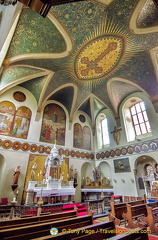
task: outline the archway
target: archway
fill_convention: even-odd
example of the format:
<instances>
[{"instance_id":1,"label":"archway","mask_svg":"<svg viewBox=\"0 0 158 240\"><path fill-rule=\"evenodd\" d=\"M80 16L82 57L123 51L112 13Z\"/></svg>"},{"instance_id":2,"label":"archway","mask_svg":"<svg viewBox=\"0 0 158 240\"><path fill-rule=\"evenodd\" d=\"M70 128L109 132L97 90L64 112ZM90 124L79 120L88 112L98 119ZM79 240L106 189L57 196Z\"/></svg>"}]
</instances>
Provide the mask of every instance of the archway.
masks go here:
<instances>
[{"instance_id":1,"label":"archway","mask_svg":"<svg viewBox=\"0 0 158 240\"><path fill-rule=\"evenodd\" d=\"M146 168L151 165L152 166L155 168L157 164L155 160L151 157L147 155L143 155L143 156L138 157L135 162L135 170L134 168L136 183L137 188L138 196L142 196L143 197L145 193L145 189L142 177L144 174L144 176L148 175Z\"/></svg>"},{"instance_id":2,"label":"archway","mask_svg":"<svg viewBox=\"0 0 158 240\"><path fill-rule=\"evenodd\" d=\"M85 179L88 177L91 179L92 179L93 167L91 163L87 162L83 163L83 164L81 168L81 186L85 185L84 184Z\"/></svg>"},{"instance_id":3,"label":"archway","mask_svg":"<svg viewBox=\"0 0 158 240\"><path fill-rule=\"evenodd\" d=\"M111 182L112 176L112 174L110 165L106 162L102 161L104 162L101 162L98 166L100 170L101 176L101 181L103 178L107 178L109 181L109 186L113 186L111 184L112 180Z\"/></svg>"}]
</instances>

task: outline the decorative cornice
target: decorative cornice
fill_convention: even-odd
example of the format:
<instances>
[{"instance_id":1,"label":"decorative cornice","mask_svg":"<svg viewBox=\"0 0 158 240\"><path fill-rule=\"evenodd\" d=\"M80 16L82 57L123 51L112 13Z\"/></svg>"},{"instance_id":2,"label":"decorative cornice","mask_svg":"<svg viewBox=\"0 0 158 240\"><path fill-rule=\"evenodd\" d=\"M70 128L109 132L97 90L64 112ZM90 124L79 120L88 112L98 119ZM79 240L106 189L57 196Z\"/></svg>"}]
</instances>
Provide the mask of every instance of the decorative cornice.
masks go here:
<instances>
[{"instance_id":1,"label":"decorative cornice","mask_svg":"<svg viewBox=\"0 0 158 240\"><path fill-rule=\"evenodd\" d=\"M154 139L154 140L144 142L140 144L135 144L127 146L126 146L119 148L101 152L96 153L96 159L99 160L103 159L114 158L122 156L142 153L152 151L156 151L158 148L158 139Z\"/></svg>"},{"instance_id":2,"label":"decorative cornice","mask_svg":"<svg viewBox=\"0 0 158 240\"><path fill-rule=\"evenodd\" d=\"M23 152L39 154L45 155L46 154L50 154L50 152L52 148L50 145L32 143L19 141L13 141L10 139L4 138L6 139L0 139L0 148L2 148L6 150L22 151ZM59 153L60 155L64 155L65 157L69 157L87 159L94 160L94 155L92 152L78 151L73 150L69 149L61 148L57 148L59 149Z\"/></svg>"}]
</instances>

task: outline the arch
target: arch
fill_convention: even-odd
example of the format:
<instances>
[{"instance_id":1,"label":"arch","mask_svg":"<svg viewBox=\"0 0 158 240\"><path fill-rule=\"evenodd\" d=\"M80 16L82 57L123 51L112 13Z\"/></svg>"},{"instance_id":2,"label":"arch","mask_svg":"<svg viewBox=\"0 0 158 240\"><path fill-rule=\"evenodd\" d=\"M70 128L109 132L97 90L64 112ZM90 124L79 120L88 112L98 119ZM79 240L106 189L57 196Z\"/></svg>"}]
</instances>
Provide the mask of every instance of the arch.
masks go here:
<instances>
[{"instance_id":1,"label":"arch","mask_svg":"<svg viewBox=\"0 0 158 240\"><path fill-rule=\"evenodd\" d=\"M84 180L85 182L86 177L88 177L92 179L93 170L94 168L90 162L85 162L81 167L81 185L84 185Z\"/></svg>"},{"instance_id":2,"label":"arch","mask_svg":"<svg viewBox=\"0 0 158 240\"><path fill-rule=\"evenodd\" d=\"M148 96L147 92L140 86L137 84L129 80L118 77L116 77L108 80L107 84L107 88L108 94L112 104L116 114L117 113L118 113L119 106L124 99L132 93L135 92L142 92ZM122 94L122 89L124 89L124 94Z\"/></svg>"},{"instance_id":3,"label":"arch","mask_svg":"<svg viewBox=\"0 0 158 240\"><path fill-rule=\"evenodd\" d=\"M101 174L101 179L106 178L107 178L108 182L109 182L109 186L111 186L112 172L111 167L108 162L104 161L102 161L98 166L100 170Z\"/></svg>"},{"instance_id":4,"label":"arch","mask_svg":"<svg viewBox=\"0 0 158 240\"><path fill-rule=\"evenodd\" d=\"M156 163L156 160L150 156L146 155L143 155L139 157L135 160L134 166L135 172L136 187L137 187L138 196L142 196L143 197L145 193L146 195L145 188L145 184L143 187L142 182L141 180L142 176L147 176L147 174L146 167L150 165L154 167L155 167ZM148 190L150 186L150 183L148 182L146 184Z\"/></svg>"},{"instance_id":5,"label":"arch","mask_svg":"<svg viewBox=\"0 0 158 240\"><path fill-rule=\"evenodd\" d=\"M152 136L151 126L150 119L149 120L150 113L148 113L149 105L150 104L149 99L145 98L144 94L139 93L135 94L132 94L127 97L123 102L120 107L120 115L122 118L124 125L126 135L127 139L127 142L131 142L131 141L144 139L144 138ZM142 125L143 123L146 127L146 130L138 132L139 128L138 131L135 126L136 124L140 129L141 125L139 120L138 122L139 117L136 115L138 115L137 110L133 116L132 110L131 112L133 106L139 105L137 104L142 105L141 110L141 115L143 120ZM134 115L138 118L134 120ZM151 107L150 112L152 109ZM144 117L145 115L145 119Z\"/></svg>"}]
</instances>

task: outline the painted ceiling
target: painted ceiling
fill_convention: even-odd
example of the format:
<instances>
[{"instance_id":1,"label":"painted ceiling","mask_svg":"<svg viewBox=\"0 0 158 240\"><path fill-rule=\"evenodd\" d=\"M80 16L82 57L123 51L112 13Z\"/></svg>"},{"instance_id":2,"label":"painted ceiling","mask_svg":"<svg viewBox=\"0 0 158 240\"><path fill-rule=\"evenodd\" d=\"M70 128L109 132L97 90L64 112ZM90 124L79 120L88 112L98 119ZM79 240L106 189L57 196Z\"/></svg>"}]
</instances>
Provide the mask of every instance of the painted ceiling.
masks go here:
<instances>
[{"instance_id":1,"label":"painted ceiling","mask_svg":"<svg viewBox=\"0 0 158 240\"><path fill-rule=\"evenodd\" d=\"M35 96L37 103L39 113L47 100L55 100L60 102L65 106L69 113L71 120L77 110L81 110L87 113L94 124L96 114L103 109L107 108L111 109L116 117L118 116L118 108L121 101L131 93L140 92L145 92L153 100L158 99L158 91L156 65L157 67L158 26L158 10L152 0L105 0L87 1L86 1L53 6L47 17L43 18L37 13L27 8L23 8L22 12L3 65L4 68L0 78L0 86L1 94L13 87L18 85L27 89Z\"/></svg>"}]
</instances>

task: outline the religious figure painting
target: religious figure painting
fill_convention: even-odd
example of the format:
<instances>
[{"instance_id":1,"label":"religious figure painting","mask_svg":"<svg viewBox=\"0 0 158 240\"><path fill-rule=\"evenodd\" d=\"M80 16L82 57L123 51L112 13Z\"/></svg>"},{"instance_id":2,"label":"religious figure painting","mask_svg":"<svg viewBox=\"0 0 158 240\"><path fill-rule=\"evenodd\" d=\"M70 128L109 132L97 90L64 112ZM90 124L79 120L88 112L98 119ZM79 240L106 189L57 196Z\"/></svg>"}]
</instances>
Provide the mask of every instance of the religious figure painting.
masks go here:
<instances>
[{"instance_id":1,"label":"religious figure painting","mask_svg":"<svg viewBox=\"0 0 158 240\"><path fill-rule=\"evenodd\" d=\"M73 147L78 148L84 149L86 150L90 150L91 148L91 135L90 128L88 126L84 126L82 129L82 127L79 123L75 123L74 126L74 136Z\"/></svg>"},{"instance_id":2,"label":"religious figure painting","mask_svg":"<svg viewBox=\"0 0 158 240\"><path fill-rule=\"evenodd\" d=\"M151 181L151 195L154 196L158 196L158 181Z\"/></svg>"},{"instance_id":3,"label":"religious figure painting","mask_svg":"<svg viewBox=\"0 0 158 240\"><path fill-rule=\"evenodd\" d=\"M63 109L59 105L52 103L46 106L44 110L43 117L42 126L41 130L40 141L54 143L56 142L56 144L61 145L65 145L65 137L66 119L66 115Z\"/></svg>"},{"instance_id":4,"label":"religious figure painting","mask_svg":"<svg viewBox=\"0 0 158 240\"><path fill-rule=\"evenodd\" d=\"M31 116L32 115L31 110L27 107L23 106L19 107L16 109L14 104L8 101L4 101L0 103L0 134L12 136L20 138L27 139L29 128Z\"/></svg>"},{"instance_id":5,"label":"religious figure painting","mask_svg":"<svg viewBox=\"0 0 158 240\"><path fill-rule=\"evenodd\" d=\"M83 149L90 150L91 150L91 135L90 128L88 126L84 126L83 129Z\"/></svg>"},{"instance_id":6,"label":"religious figure painting","mask_svg":"<svg viewBox=\"0 0 158 240\"><path fill-rule=\"evenodd\" d=\"M114 161L115 174L116 173L131 172L131 171L129 162L129 158L124 158L115 160Z\"/></svg>"}]
</instances>

